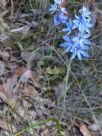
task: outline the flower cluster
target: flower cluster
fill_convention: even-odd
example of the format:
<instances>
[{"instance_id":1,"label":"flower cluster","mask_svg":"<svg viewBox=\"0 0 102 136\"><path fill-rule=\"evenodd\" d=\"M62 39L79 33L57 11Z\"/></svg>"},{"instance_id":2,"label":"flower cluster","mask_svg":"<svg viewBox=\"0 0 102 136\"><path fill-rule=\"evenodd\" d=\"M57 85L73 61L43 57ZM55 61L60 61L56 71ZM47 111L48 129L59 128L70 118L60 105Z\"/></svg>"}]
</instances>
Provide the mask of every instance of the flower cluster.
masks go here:
<instances>
[{"instance_id":1,"label":"flower cluster","mask_svg":"<svg viewBox=\"0 0 102 136\"><path fill-rule=\"evenodd\" d=\"M61 24L66 24L66 23L68 19L68 15L66 14L68 14L65 8L65 7L62 6L62 4L63 0L54 0L54 4L52 4L50 9L48 10L52 13L54 13L54 22L56 26L60 25Z\"/></svg>"},{"instance_id":2,"label":"flower cluster","mask_svg":"<svg viewBox=\"0 0 102 136\"><path fill-rule=\"evenodd\" d=\"M68 13L65 8L61 6L63 1L64 0L54 0L55 3L53 5L52 4L50 9L51 13L54 13L54 22L56 26L63 24L64 28L63 27L62 32L65 32L66 34L67 35L63 36L64 43L62 43L59 45L65 48L65 53L70 52L71 54L71 60L75 58L77 56L80 61L81 59L82 61L83 57L88 58L90 57L88 53L90 46L89 46L91 43L89 39L90 35L91 37L91 33L90 29L92 28L93 24L91 22L91 13L88 8L87 6L83 6L79 11L79 14L74 16L76 17L72 20L72 19L68 17Z\"/></svg>"}]
</instances>

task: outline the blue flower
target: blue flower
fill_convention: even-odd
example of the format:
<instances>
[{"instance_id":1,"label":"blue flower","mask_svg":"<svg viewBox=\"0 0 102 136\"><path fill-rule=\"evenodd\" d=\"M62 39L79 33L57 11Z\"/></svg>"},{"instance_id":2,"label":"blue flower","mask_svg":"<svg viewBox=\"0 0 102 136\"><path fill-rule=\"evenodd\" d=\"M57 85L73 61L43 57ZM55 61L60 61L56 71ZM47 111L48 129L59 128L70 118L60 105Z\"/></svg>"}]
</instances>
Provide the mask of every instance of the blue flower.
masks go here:
<instances>
[{"instance_id":1,"label":"blue flower","mask_svg":"<svg viewBox=\"0 0 102 136\"><path fill-rule=\"evenodd\" d=\"M77 16L75 16L76 18L77 19L73 20L73 25L74 23L73 28L74 29L78 28L79 30L80 31L84 33L85 32L90 33L90 29L93 25L88 21L85 20L82 15L80 16L75 15Z\"/></svg>"},{"instance_id":2,"label":"blue flower","mask_svg":"<svg viewBox=\"0 0 102 136\"><path fill-rule=\"evenodd\" d=\"M85 33L84 35L82 32L78 32L78 35L73 37L72 41L73 40L74 41L74 45L72 47L70 51L72 53L71 60L75 58L77 56L79 60L82 60L83 57L89 58L90 57L88 53L88 51L90 47L87 45L91 44L90 40L88 39L90 36L90 34Z\"/></svg>"},{"instance_id":3,"label":"blue flower","mask_svg":"<svg viewBox=\"0 0 102 136\"><path fill-rule=\"evenodd\" d=\"M67 14L67 10L66 12L65 8L62 8L60 12L55 14L54 17L54 22L57 27L59 24L66 24L67 20L68 20L68 16L65 14Z\"/></svg>"},{"instance_id":4,"label":"blue flower","mask_svg":"<svg viewBox=\"0 0 102 136\"><path fill-rule=\"evenodd\" d=\"M91 17L91 13L88 8L89 7L83 6L79 11L80 15L79 16L75 15L75 19L73 20L69 19L68 14L68 13L65 8L66 7L62 7L62 4L63 0L54 0L54 3L49 10L52 13L54 13L54 22L56 26L63 24L65 26L62 30L62 32L66 32L66 35L64 36L63 37L64 42L59 45L65 49L65 53L69 52L70 54L71 52L71 60L75 58L76 57L78 57L79 60L82 60L84 58L88 58L90 57L88 53L88 51L90 48L89 46L91 43L89 39L89 38L91 35L90 30L93 26Z\"/></svg>"},{"instance_id":5,"label":"blue flower","mask_svg":"<svg viewBox=\"0 0 102 136\"><path fill-rule=\"evenodd\" d=\"M72 60L73 59L76 57L78 57L79 60L82 60L83 57L89 58L90 57L88 53L87 53L89 48L87 47L89 46L84 45L83 47L85 48L82 48L82 46L79 41L79 39L77 42L73 41L77 38L73 36L70 37L72 38L70 38L66 35L67 36L63 36L63 38L65 42L60 44L60 46L65 48L65 53L70 52L72 54L70 59ZM85 36L84 34L85 38L90 36L86 34Z\"/></svg>"},{"instance_id":6,"label":"blue flower","mask_svg":"<svg viewBox=\"0 0 102 136\"><path fill-rule=\"evenodd\" d=\"M89 49L89 46L86 46L92 43L90 41L88 38L90 37L90 34L84 34L80 32L78 32L78 36L73 37L73 41L78 44L79 43L83 50L84 48L85 50Z\"/></svg>"},{"instance_id":7,"label":"blue flower","mask_svg":"<svg viewBox=\"0 0 102 136\"><path fill-rule=\"evenodd\" d=\"M73 21L73 25L74 23L73 28L74 29L78 28L79 30L80 31L84 33L85 32L90 33L90 29L93 25L91 22L91 15L90 17L91 13L88 8L88 7L83 6L82 9L79 10L80 14L80 16L75 15L76 20L75 18Z\"/></svg>"},{"instance_id":8,"label":"blue flower","mask_svg":"<svg viewBox=\"0 0 102 136\"><path fill-rule=\"evenodd\" d=\"M55 13L57 10L59 5L60 6L62 2L62 0L54 0L55 3L50 6L52 7L48 10L52 13Z\"/></svg>"},{"instance_id":9,"label":"blue flower","mask_svg":"<svg viewBox=\"0 0 102 136\"><path fill-rule=\"evenodd\" d=\"M54 4L50 6L52 7L48 10L52 13L55 13L57 10L57 6L58 5Z\"/></svg>"},{"instance_id":10,"label":"blue flower","mask_svg":"<svg viewBox=\"0 0 102 136\"><path fill-rule=\"evenodd\" d=\"M88 51L83 50L80 45L81 44L75 44L71 50L70 51L72 54L71 58L69 59L72 60L77 56L79 60L82 60L83 57L89 58L90 57L88 53L86 52Z\"/></svg>"},{"instance_id":11,"label":"blue flower","mask_svg":"<svg viewBox=\"0 0 102 136\"><path fill-rule=\"evenodd\" d=\"M54 15L54 22L57 27L59 24L66 24L66 23L68 19L67 12L65 8L61 6L61 2L62 4L63 0L54 0L55 3L52 5L51 4L51 8L48 10L52 13L56 13Z\"/></svg>"},{"instance_id":12,"label":"blue flower","mask_svg":"<svg viewBox=\"0 0 102 136\"><path fill-rule=\"evenodd\" d=\"M66 24L66 28L64 28L63 27L62 32L67 32L68 36L72 31L72 28L73 24L72 20L69 20Z\"/></svg>"},{"instance_id":13,"label":"blue flower","mask_svg":"<svg viewBox=\"0 0 102 136\"><path fill-rule=\"evenodd\" d=\"M79 10L79 11L85 20L90 21L91 19L90 14L91 16L91 12L90 12L88 7L84 6L83 5L82 9Z\"/></svg>"},{"instance_id":14,"label":"blue flower","mask_svg":"<svg viewBox=\"0 0 102 136\"><path fill-rule=\"evenodd\" d=\"M65 53L69 52L72 48L74 44L73 39L72 41L73 37L72 39L73 35L70 39L67 35L65 36L63 36L63 38L65 42L60 44L60 46L65 48Z\"/></svg>"}]
</instances>

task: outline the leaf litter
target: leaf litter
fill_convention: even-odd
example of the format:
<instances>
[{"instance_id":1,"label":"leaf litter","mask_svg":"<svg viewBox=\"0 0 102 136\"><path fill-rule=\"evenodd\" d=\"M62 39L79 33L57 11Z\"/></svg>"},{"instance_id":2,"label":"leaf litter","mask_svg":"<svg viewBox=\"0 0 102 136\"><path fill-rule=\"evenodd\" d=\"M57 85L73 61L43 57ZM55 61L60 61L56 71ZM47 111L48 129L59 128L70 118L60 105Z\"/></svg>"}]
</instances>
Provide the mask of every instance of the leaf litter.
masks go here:
<instances>
[{"instance_id":1,"label":"leaf litter","mask_svg":"<svg viewBox=\"0 0 102 136\"><path fill-rule=\"evenodd\" d=\"M68 63L68 59L67 55L60 54L61 50L60 49L52 48L53 43L56 47L58 45L57 40L59 33L50 26L52 26L50 16L48 18L48 8L49 2L46 0L42 1L30 1L27 3L24 1L17 1L1 0L0 3L0 135L11 136L12 134L15 136L19 134L19 132L24 131L19 135L26 136L34 136L56 136L70 136L77 135L90 136L95 135L100 136L100 129L102 129L101 112L102 114L101 105L101 92L102 88L101 65L100 60L102 56L100 52L102 48L100 50L93 47L96 53L90 61L86 61L81 64L74 62L71 70L75 71L69 75L69 82L67 87L66 84L66 68L63 62ZM74 74L83 90L85 95L89 102L98 122L90 123L94 120L91 114L90 109L81 94L80 89L72 75ZM52 118L58 119L59 123L61 126L61 131L59 125L52 120L52 122L47 122L47 119L54 119ZM75 117L79 117L80 121L76 122ZM68 94L64 94L65 88L68 88L67 93ZM98 14L102 14L102 11L97 9ZM44 121L46 122L39 125L39 121ZM100 31L99 27L95 34ZM28 127L36 124L35 127ZM54 33L56 33L56 37L54 37ZM35 6L37 3L37 7ZM88 122L88 124L84 122Z\"/></svg>"}]
</instances>

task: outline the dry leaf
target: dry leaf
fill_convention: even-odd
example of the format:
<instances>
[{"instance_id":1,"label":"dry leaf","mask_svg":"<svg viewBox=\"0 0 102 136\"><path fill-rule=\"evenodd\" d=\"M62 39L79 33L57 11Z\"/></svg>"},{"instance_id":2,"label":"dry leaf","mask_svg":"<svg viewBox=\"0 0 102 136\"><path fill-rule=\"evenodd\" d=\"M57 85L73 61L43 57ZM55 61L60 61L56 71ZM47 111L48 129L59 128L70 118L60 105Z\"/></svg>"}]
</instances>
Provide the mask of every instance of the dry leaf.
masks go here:
<instances>
[{"instance_id":1,"label":"dry leaf","mask_svg":"<svg viewBox=\"0 0 102 136\"><path fill-rule=\"evenodd\" d=\"M30 85L26 85L23 91L24 91L24 93L28 96L39 96L39 93L31 86Z\"/></svg>"},{"instance_id":2,"label":"dry leaf","mask_svg":"<svg viewBox=\"0 0 102 136\"><path fill-rule=\"evenodd\" d=\"M21 76L26 70L26 68L22 67L20 67L15 70L15 74L18 76Z\"/></svg>"},{"instance_id":3,"label":"dry leaf","mask_svg":"<svg viewBox=\"0 0 102 136\"><path fill-rule=\"evenodd\" d=\"M20 77L22 78L19 80L26 82L27 82L29 78L32 80L35 86L35 87L40 88L40 83L38 78L36 74L32 71L23 67L20 67L16 69L15 74L19 76Z\"/></svg>"},{"instance_id":4,"label":"dry leaf","mask_svg":"<svg viewBox=\"0 0 102 136\"><path fill-rule=\"evenodd\" d=\"M20 81L24 83L27 83L28 81L31 76L31 71L29 70L25 71L21 76Z\"/></svg>"},{"instance_id":5,"label":"dry leaf","mask_svg":"<svg viewBox=\"0 0 102 136\"><path fill-rule=\"evenodd\" d=\"M40 88L41 88L41 85L39 80L36 74L33 74L35 73L31 71L31 78L35 86L35 87Z\"/></svg>"},{"instance_id":6,"label":"dry leaf","mask_svg":"<svg viewBox=\"0 0 102 136\"><path fill-rule=\"evenodd\" d=\"M0 85L0 98L5 102L7 102L7 97L4 91L4 89L2 85Z\"/></svg>"},{"instance_id":7,"label":"dry leaf","mask_svg":"<svg viewBox=\"0 0 102 136\"><path fill-rule=\"evenodd\" d=\"M3 83L3 85L0 85L0 94L1 100L2 98L4 102L7 102L9 98L10 99L12 97L11 90L10 92L9 84L7 83Z\"/></svg>"},{"instance_id":8,"label":"dry leaf","mask_svg":"<svg viewBox=\"0 0 102 136\"><path fill-rule=\"evenodd\" d=\"M8 86L9 84L9 89L12 91L9 91L13 93L14 90L13 90L16 85L17 87L17 76L15 74L13 77L8 79L7 82Z\"/></svg>"},{"instance_id":9,"label":"dry leaf","mask_svg":"<svg viewBox=\"0 0 102 136\"><path fill-rule=\"evenodd\" d=\"M8 60L8 59L10 56L8 52L4 51L1 51L0 49L0 58L1 56L4 60Z\"/></svg>"},{"instance_id":10,"label":"dry leaf","mask_svg":"<svg viewBox=\"0 0 102 136\"><path fill-rule=\"evenodd\" d=\"M13 97L11 89L10 88L12 83L12 81L10 85L10 78L9 80L8 78L7 83L3 83L3 85L0 85L0 98L12 108L14 108L15 104L16 104L17 107L16 100L13 99Z\"/></svg>"},{"instance_id":11,"label":"dry leaf","mask_svg":"<svg viewBox=\"0 0 102 136\"><path fill-rule=\"evenodd\" d=\"M84 136L92 136L92 135L85 124L82 122L78 122L80 123L75 123L75 127L76 125L80 130L80 131L83 135Z\"/></svg>"},{"instance_id":12,"label":"dry leaf","mask_svg":"<svg viewBox=\"0 0 102 136\"><path fill-rule=\"evenodd\" d=\"M80 126L80 130L83 135L84 136L92 136L90 132L84 123L81 122Z\"/></svg>"}]
</instances>

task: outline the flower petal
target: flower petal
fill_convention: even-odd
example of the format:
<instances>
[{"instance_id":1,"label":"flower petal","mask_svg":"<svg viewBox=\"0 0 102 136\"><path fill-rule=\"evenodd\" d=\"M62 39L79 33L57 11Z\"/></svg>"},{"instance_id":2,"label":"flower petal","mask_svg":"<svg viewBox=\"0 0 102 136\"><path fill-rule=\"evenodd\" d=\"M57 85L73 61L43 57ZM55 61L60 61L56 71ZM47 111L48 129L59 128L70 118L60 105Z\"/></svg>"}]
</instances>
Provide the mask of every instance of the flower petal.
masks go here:
<instances>
[{"instance_id":1,"label":"flower petal","mask_svg":"<svg viewBox=\"0 0 102 136\"><path fill-rule=\"evenodd\" d=\"M89 58L90 57L88 53L84 51L80 51L80 52L84 57L88 57Z\"/></svg>"},{"instance_id":2,"label":"flower petal","mask_svg":"<svg viewBox=\"0 0 102 136\"><path fill-rule=\"evenodd\" d=\"M64 42L64 43L59 44L59 46L63 47L67 47L68 46L68 42Z\"/></svg>"},{"instance_id":3,"label":"flower petal","mask_svg":"<svg viewBox=\"0 0 102 136\"><path fill-rule=\"evenodd\" d=\"M68 42L70 42L70 38L67 36L63 36L63 39Z\"/></svg>"},{"instance_id":4,"label":"flower petal","mask_svg":"<svg viewBox=\"0 0 102 136\"><path fill-rule=\"evenodd\" d=\"M83 41L85 44L91 44L90 40L86 39Z\"/></svg>"},{"instance_id":5,"label":"flower petal","mask_svg":"<svg viewBox=\"0 0 102 136\"><path fill-rule=\"evenodd\" d=\"M79 60L82 60L82 56L79 50L77 55Z\"/></svg>"}]
</instances>

